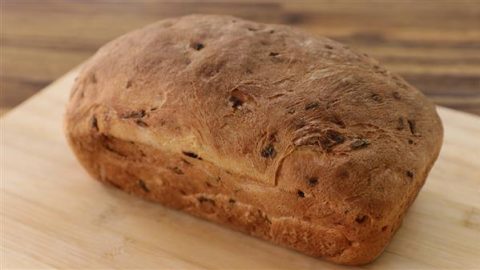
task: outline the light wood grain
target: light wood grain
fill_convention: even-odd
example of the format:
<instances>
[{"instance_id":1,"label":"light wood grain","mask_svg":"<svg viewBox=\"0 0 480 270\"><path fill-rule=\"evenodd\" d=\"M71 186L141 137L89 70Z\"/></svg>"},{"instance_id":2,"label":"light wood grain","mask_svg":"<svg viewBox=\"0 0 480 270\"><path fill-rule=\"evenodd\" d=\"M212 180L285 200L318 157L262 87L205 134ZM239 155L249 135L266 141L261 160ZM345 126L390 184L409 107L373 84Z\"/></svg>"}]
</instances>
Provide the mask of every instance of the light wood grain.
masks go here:
<instances>
[{"instance_id":1,"label":"light wood grain","mask_svg":"<svg viewBox=\"0 0 480 270\"><path fill-rule=\"evenodd\" d=\"M99 47L110 40L131 30L164 18L195 13L227 14L261 22L291 24L315 34L327 36L367 53L380 60L389 70L399 73L438 104L480 115L480 2L464 0L377 0L371 1L349 0L304 0L300 1L278 0L198 0L180 1L162 0L80 1L58 0L3 0L1 8L1 48L3 69L0 75L4 96L0 101L0 108L10 109L92 55Z\"/></svg>"},{"instance_id":2,"label":"light wood grain","mask_svg":"<svg viewBox=\"0 0 480 270\"><path fill-rule=\"evenodd\" d=\"M62 132L62 118L64 106L76 71L68 74L2 118L2 165L1 206L2 230L1 261L5 269L22 268L70 268L82 269L105 268L214 269L344 269L337 266L247 236L128 195L92 180L79 165L68 148ZM445 143L439 158L418 198L410 210L401 228L383 255L375 262L361 268L370 269L478 269L480 262L480 118L444 108L438 108L445 126Z\"/></svg>"}]
</instances>

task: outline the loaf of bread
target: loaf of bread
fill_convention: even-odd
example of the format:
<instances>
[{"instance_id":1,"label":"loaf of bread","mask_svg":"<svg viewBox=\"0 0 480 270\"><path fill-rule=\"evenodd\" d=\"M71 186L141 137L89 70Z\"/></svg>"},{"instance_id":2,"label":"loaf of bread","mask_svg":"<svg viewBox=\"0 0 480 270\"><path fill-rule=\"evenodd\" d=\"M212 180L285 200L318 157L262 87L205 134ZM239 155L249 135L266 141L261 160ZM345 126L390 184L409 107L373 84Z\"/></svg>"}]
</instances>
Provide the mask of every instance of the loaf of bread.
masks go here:
<instances>
[{"instance_id":1,"label":"loaf of bread","mask_svg":"<svg viewBox=\"0 0 480 270\"><path fill-rule=\"evenodd\" d=\"M339 43L286 26L262 24L227 16L193 15L164 20L122 36L102 47L84 66L73 87L66 115L66 135L73 150L81 163L94 178L130 193L301 252L343 264L355 265L368 263L377 257L388 244L423 184L440 150L443 134L442 125L433 105L417 90L400 77L386 70L366 54L356 52Z\"/></svg>"}]
</instances>

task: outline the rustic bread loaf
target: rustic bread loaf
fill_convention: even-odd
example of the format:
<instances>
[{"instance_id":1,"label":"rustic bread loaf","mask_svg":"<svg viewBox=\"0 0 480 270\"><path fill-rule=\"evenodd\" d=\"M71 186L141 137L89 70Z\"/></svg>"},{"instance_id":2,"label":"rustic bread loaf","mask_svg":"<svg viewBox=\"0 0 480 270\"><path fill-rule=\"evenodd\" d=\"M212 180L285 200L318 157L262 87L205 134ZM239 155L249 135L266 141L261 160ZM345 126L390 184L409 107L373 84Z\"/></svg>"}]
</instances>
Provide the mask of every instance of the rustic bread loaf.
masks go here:
<instances>
[{"instance_id":1,"label":"rustic bread loaf","mask_svg":"<svg viewBox=\"0 0 480 270\"><path fill-rule=\"evenodd\" d=\"M73 88L66 116L66 133L70 144L81 163L93 177L128 192L230 227L269 241L338 263L355 265L370 262L380 254L399 227L404 214L418 193L439 153L442 141L442 125L433 105L418 91L398 76L391 73L365 54L358 53L339 43L285 26L255 23L228 16L195 15L164 20L120 37L103 47L85 64Z\"/></svg>"}]
</instances>

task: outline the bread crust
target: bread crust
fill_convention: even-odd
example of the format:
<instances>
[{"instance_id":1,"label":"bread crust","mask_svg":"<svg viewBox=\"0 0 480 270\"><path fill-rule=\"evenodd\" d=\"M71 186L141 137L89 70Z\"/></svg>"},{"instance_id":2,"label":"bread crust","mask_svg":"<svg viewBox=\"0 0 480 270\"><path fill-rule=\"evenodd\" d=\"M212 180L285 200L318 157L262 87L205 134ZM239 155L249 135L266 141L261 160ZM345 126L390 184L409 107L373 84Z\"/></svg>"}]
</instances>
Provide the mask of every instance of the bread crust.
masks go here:
<instances>
[{"instance_id":1,"label":"bread crust","mask_svg":"<svg viewBox=\"0 0 480 270\"><path fill-rule=\"evenodd\" d=\"M272 242L341 264L358 265L370 262L381 253L399 227L405 213L417 195L439 153L443 135L442 125L433 105L424 95L398 76L387 71L375 60L327 38L315 36L287 26L262 24L227 16L205 15L191 15L184 17L164 20L127 34L105 45L85 64L73 87L65 118L66 136L79 161L94 178L139 196Z\"/></svg>"}]
</instances>

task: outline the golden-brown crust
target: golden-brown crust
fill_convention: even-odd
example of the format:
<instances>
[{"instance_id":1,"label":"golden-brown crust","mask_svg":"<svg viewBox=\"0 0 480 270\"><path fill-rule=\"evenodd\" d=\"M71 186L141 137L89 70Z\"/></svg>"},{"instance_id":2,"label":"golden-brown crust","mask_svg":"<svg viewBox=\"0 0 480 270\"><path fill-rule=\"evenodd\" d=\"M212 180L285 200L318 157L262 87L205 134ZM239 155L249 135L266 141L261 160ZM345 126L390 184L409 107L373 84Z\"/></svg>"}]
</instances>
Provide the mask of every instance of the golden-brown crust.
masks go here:
<instances>
[{"instance_id":1,"label":"golden-brown crust","mask_svg":"<svg viewBox=\"0 0 480 270\"><path fill-rule=\"evenodd\" d=\"M327 38L315 37L290 27L255 23L228 16L194 15L159 22L116 39L99 50L85 65L74 86L66 116L66 131L70 144L81 162L94 177L132 193L300 251L339 263L356 265L369 262L379 255L400 225L403 216L420 189L440 150L443 132L440 120L433 105L422 94L399 77L385 70L374 60Z\"/></svg>"}]
</instances>

